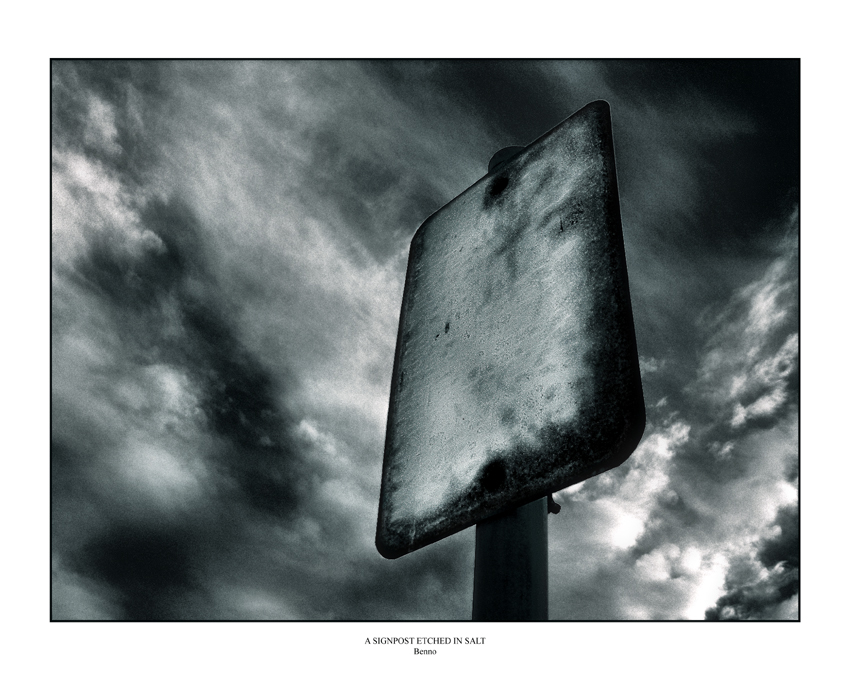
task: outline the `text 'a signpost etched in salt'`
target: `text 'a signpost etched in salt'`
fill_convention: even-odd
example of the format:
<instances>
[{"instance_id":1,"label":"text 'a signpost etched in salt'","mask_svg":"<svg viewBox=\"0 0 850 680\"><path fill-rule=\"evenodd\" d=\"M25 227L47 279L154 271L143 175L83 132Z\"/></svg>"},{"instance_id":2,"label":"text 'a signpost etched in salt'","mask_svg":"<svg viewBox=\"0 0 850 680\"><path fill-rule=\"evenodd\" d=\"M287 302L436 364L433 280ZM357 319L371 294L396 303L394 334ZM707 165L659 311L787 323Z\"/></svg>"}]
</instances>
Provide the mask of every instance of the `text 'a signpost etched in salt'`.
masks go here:
<instances>
[{"instance_id":1,"label":"text 'a signpost etched in salt'","mask_svg":"<svg viewBox=\"0 0 850 680\"><path fill-rule=\"evenodd\" d=\"M396 558L513 507L517 507L619 465L632 453L644 431L645 417L622 237L609 107L602 101L591 103L501 165L426 220L411 242L391 391L376 544L382 556Z\"/></svg>"}]
</instances>

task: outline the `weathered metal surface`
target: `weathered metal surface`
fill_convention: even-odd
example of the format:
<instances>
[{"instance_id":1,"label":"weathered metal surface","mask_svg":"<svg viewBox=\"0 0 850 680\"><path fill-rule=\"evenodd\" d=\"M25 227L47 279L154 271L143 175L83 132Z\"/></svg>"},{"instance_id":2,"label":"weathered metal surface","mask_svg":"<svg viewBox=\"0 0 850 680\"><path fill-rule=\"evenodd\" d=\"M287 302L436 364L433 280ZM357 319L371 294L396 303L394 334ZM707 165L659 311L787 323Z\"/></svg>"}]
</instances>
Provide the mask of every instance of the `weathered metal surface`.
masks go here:
<instances>
[{"instance_id":1,"label":"weathered metal surface","mask_svg":"<svg viewBox=\"0 0 850 680\"><path fill-rule=\"evenodd\" d=\"M483 178L425 221L412 240L393 371L376 545L382 555L393 559L512 507L517 507L621 464L631 453L642 436L645 418L622 238L609 108L606 102L594 101Z\"/></svg>"}]
</instances>

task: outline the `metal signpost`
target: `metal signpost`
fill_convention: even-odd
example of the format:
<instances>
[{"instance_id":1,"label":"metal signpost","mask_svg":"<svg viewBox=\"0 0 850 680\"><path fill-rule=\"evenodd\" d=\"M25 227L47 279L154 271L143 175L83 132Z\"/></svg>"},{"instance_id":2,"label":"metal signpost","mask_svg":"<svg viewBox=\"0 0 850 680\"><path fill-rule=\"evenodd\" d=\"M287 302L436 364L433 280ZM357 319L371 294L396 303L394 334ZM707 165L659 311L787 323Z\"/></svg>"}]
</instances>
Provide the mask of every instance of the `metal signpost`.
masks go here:
<instances>
[{"instance_id":1,"label":"metal signpost","mask_svg":"<svg viewBox=\"0 0 850 680\"><path fill-rule=\"evenodd\" d=\"M412 239L400 320L390 400L376 543L381 555L394 559L477 523L473 615L477 620L545 620L547 616L547 495L621 464L633 452L643 433L645 417L621 229L609 106L600 101L591 103L527 147L510 147L494 155L487 175L426 220Z\"/></svg>"}]
</instances>

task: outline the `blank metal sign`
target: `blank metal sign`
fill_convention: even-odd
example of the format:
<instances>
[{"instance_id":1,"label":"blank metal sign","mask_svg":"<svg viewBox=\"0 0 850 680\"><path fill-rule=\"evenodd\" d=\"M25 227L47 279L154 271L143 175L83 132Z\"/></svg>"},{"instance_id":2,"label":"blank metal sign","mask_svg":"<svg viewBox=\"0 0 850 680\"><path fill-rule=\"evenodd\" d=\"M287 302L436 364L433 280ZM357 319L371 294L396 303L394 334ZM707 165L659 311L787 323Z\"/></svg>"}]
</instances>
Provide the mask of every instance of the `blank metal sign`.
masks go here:
<instances>
[{"instance_id":1,"label":"blank metal sign","mask_svg":"<svg viewBox=\"0 0 850 680\"><path fill-rule=\"evenodd\" d=\"M645 415L626 270L608 103L592 102L493 171L425 221L411 242L391 389L376 545L384 557L396 558L510 508L531 501L619 465L631 454L643 434Z\"/></svg>"}]
</instances>

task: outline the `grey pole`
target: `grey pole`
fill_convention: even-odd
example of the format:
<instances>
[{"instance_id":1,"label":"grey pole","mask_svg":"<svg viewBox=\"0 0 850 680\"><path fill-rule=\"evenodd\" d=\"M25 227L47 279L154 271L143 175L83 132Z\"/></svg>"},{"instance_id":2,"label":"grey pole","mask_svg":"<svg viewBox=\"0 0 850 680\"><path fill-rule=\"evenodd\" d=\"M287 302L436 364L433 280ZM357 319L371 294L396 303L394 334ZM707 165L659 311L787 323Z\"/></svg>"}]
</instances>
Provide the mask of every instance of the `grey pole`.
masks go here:
<instances>
[{"instance_id":1,"label":"grey pole","mask_svg":"<svg viewBox=\"0 0 850 680\"><path fill-rule=\"evenodd\" d=\"M541 498L518 508L499 514L476 525L476 533L472 621L548 621L548 511L547 498Z\"/></svg>"}]
</instances>

